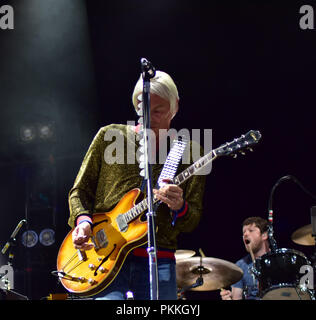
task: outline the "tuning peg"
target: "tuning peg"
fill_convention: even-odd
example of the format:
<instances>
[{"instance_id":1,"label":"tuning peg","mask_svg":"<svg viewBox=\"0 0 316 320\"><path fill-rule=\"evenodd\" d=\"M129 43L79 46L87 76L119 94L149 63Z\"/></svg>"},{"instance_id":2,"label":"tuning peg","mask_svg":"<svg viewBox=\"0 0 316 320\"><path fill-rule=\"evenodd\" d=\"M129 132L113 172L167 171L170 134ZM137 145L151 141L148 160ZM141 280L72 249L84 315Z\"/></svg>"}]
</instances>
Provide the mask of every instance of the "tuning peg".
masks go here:
<instances>
[{"instance_id":1,"label":"tuning peg","mask_svg":"<svg viewBox=\"0 0 316 320\"><path fill-rule=\"evenodd\" d=\"M237 154L232 154L232 156L234 159L237 158Z\"/></svg>"},{"instance_id":2,"label":"tuning peg","mask_svg":"<svg viewBox=\"0 0 316 320\"><path fill-rule=\"evenodd\" d=\"M250 147L248 147L247 150L250 150L248 151L253 152L253 149Z\"/></svg>"},{"instance_id":3,"label":"tuning peg","mask_svg":"<svg viewBox=\"0 0 316 320\"><path fill-rule=\"evenodd\" d=\"M244 151L240 151L240 152L241 155L245 155L245 152Z\"/></svg>"}]
</instances>

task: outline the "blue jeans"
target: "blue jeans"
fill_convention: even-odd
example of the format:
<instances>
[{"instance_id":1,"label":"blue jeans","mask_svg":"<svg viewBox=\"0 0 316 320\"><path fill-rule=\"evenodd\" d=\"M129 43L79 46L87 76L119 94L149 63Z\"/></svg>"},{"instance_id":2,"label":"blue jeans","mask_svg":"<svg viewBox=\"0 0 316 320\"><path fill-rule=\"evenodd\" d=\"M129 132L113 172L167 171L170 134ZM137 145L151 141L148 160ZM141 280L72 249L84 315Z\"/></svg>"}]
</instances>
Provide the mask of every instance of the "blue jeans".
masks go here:
<instances>
[{"instance_id":1,"label":"blue jeans","mask_svg":"<svg viewBox=\"0 0 316 320\"><path fill-rule=\"evenodd\" d=\"M135 300L150 300L150 293L149 268L149 258L137 257L130 253L126 259L120 271L112 283L104 290L94 296L94 299L99 300L126 300L126 291L132 291ZM159 291L158 300L177 300L176 270L175 261L167 258L159 258L157 263L158 273L158 293Z\"/></svg>"}]
</instances>

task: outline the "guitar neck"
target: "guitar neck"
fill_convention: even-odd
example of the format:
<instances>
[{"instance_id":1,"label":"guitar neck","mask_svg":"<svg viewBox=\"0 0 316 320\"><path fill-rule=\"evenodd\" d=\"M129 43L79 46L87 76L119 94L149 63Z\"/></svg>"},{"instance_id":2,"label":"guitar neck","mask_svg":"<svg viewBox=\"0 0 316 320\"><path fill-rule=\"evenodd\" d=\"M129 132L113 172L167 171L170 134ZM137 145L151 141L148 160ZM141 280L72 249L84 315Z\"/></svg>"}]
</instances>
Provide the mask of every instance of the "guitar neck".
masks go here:
<instances>
[{"instance_id":1,"label":"guitar neck","mask_svg":"<svg viewBox=\"0 0 316 320\"><path fill-rule=\"evenodd\" d=\"M188 167L188 168L174 178L173 181L174 184L179 185L190 178L191 176L196 174L203 168L210 163L219 156L226 156L236 154L237 150L243 154L245 153L241 150L246 149L252 150L251 146L258 143L261 138L261 133L258 131L250 130L249 132L236 139L231 142L225 144L214 150L213 150ZM124 214L121 214L124 216L124 220L128 223L144 212L148 208L148 204L147 199L145 199L139 203ZM158 202L158 200L154 198L154 203Z\"/></svg>"},{"instance_id":2,"label":"guitar neck","mask_svg":"<svg viewBox=\"0 0 316 320\"><path fill-rule=\"evenodd\" d=\"M187 180L193 175L197 174L200 170L213 161L217 157L216 150L212 150L211 152L202 157L197 161L183 171L173 179L173 183L177 185L181 184ZM125 218L126 223L128 223L143 213L144 211L148 209L148 202L146 197L145 199L140 202L132 208L125 213L123 214ZM154 198L154 203L156 203L160 200Z\"/></svg>"},{"instance_id":3,"label":"guitar neck","mask_svg":"<svg viewBox=\"0 0 316 320\"><path fill-rule=\"evenodd\" d=\"M213 161L217 157L216 152L216 150L212 150L211 152L202 157L186 169L183 171L173 179L174 184L179 185L190 178L193 175L197 174L200 170Z\"/></svg>"}]
</instances>

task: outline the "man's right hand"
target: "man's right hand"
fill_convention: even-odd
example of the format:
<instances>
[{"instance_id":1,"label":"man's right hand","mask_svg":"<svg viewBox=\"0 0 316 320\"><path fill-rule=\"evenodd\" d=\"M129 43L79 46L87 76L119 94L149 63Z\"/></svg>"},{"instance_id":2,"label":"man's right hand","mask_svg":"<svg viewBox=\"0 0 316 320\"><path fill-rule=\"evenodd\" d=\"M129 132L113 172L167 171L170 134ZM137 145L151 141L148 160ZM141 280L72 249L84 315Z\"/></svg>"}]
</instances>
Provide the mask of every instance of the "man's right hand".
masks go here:
<instances>
[{"instance_id":1,"label":"man's right hand","mask_svg":"<svg viewBox=\"0 0 316 320\"><path fill-rule=\"evenodd\" d=\"M229 290L221 289L220 293L222 300L232 300L232 292Z\"/></svg>"},{"instance_id":2,"label":"man's right hand","mask_svg":"<svg viewBox=\"0 0 316 320\"><path fill-rule=\"evenodd\" d=\"M89 240L92 232L91 227L89 223L84 221L76 226L72 233L72 239L74 246L76 249L85 250L89 250L93 248L95 246L91 243L88 243Z\"/></svg>"}]
</instances>

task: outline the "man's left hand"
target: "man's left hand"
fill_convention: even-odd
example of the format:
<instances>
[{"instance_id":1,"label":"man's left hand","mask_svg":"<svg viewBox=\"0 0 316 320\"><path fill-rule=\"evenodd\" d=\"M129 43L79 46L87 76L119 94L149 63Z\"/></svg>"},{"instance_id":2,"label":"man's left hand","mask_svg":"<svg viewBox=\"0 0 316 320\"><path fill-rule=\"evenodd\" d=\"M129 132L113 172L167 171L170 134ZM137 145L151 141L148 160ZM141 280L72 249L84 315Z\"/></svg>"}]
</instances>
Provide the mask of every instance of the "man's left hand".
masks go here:
<instances>
[{"instance_id":1,"label":"man's left hand","mask_svg":"<svg viewBox=\"0 0 316 320\"><path fill-rule=\"evenodd\" d=\"M181 209L184 203L183 194L183 190L178 186L174 184L167 184L165 185L159 189L154 189L153 192L157 199L160 200L166 204L167 204L170 209L175 211Z\"/></svg>"}]
</instances>

